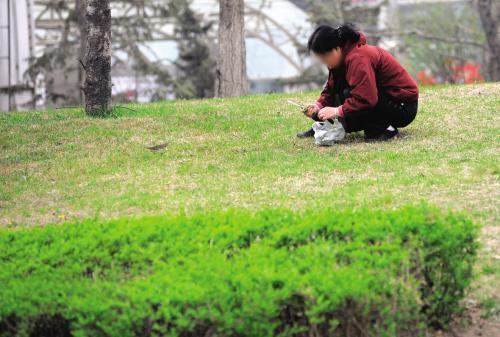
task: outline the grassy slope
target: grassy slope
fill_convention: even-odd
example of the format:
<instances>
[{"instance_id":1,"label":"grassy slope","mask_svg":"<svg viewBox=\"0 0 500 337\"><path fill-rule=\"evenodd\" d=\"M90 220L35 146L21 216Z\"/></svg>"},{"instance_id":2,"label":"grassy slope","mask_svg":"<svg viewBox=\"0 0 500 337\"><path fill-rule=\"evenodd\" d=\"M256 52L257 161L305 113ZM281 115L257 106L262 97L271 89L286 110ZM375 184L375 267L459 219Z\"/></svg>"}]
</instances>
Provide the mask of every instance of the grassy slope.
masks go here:
<instances>
[{"instance_id":1,"label":"grassy slope","mask_svg":"<svg viewBox=\"0 0 500 337\"><path fill-rule=\"evenodd\" d=\"M361 134L350 136L346 143L330 148L318 148L309 140L297 140L294 132L307 128L311 124L285 102L291 95L269 95L230 100L189 101L132 106L138 112L121 109L119 118L100 120L86 118L80 110L61 110L32 113L0 114L0 167L1 173L0 224L28 225L52 223L75 217L92 217L99 213L101 217L174 211L182 207L189 211L204 207L217 208L239 206L251 209L266 205L280 205L294 207L335 205L341 208L363 205L387 207L424 200L441 205L470 211L490 226L498 221L499 173L498 148L500 89L499 84L480 87L457 87L423 90L418 120L402 132L402 139L384 144L364 144ZM144 147L167 142L169 146L163 151L151 152ZM299 96L304 101L313 100L315 93Z\"/></svg>"},{"instance_id":2,"label":"grassy slope","mask_svg":"<svg viewBox=\"0 0 500 337\"><path fill-rule=\"evenodd\" d=\"M117 118L102 120L86 118L79 109L42 112L0 114L0 225L17 227L66 221L70 219L99 216L105 218L133 214L157 214L182 208L188 212L204 208L225 208L233 206L255 209L264 206L286 206L294 208L333 206L338 208L367 206L389 208L404 204L426 201L446 207L469 211L485 226L484 239L487 254L491 259L483 288L487 294L490 283L500 280L500 231L498 210L500 197L499 168L500 84L423 89L419 114L416 121L402 132L402 139L382 144L364 144L361 134L350 135L345 143L329 148L318 148L309 140L296 140L295 133L308 127L310 123L285 102L296 95L268 95L226 100L187 101L131 106L135 110L119 109ZM169 147L157 153L144 148L167 142ZM317 96L316 92L299 95L298 99L309 102Z\"/></svg>"}]
</instances>

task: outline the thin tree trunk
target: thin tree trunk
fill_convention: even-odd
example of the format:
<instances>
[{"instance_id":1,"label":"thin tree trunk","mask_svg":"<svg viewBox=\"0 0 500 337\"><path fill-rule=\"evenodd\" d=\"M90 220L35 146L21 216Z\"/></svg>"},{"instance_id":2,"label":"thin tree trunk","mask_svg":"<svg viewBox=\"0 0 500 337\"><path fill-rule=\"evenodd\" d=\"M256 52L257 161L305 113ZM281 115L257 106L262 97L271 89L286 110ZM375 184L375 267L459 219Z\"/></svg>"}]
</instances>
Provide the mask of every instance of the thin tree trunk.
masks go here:
<instances>
[{"instance_id":1,"label":"thin tree trunk","mask_svg":"<svg viewBox=\"0 0 500 337\"><path fill-rule=\"evenodd\" d=\"M111 105L111 19L110 0L87 0L87 13L86 17L88 24L88 31L85 64L86 77L83 90L85 94L85 107L87 114L100 116L105 115L110 111Z\"/></svg>"},{"instance_id":2,"label":"thin tree trunk","mask_svg":"<svg viewBox=\"0 0 500 337\"><path fill-rule=\"evenodd\" d=\"M220 9L219 22L219 31L218 58L215 83L215 93L216 97L220 97L241 96L246 94L248 89L248 83L246 71L246 52L245 41L244 18L244 0L219 0Z\"/></svg>"},{"instance_id":3,"label":"thin tree trunk","mask_svg":"<svg viewBox=\"0 0 500 337\"><path fill-rule=\"evenodd\" d=\"M492 0L478 0L478 9L483 28L485 33L489 51L488 56L488 70L489 76L492 81L500 81L500 40L499 33L500 25L499 18L500 14L497 13L497 16L492 15L494 10ZM500 12L500 7L496 9Z\"/></svg>"},{"instance_id":4,"label":"thin tree trunk","mask_svg":"<svg viewBox=\"0 0 500 337\"><path fill-rule=\"evenodd\" d=\"M86 8L87 5L86 0L76 0L75 5L75 11L79 33L80 43L78 58L83 63L86 54L87 34ZM80 101L83 106L84 103L84 96L83 91L79 89L84 86L84 81L85 77L83 68L79 66L78 76L79 84L78 89L80 93Z\"/></svg>"}]
</instances>

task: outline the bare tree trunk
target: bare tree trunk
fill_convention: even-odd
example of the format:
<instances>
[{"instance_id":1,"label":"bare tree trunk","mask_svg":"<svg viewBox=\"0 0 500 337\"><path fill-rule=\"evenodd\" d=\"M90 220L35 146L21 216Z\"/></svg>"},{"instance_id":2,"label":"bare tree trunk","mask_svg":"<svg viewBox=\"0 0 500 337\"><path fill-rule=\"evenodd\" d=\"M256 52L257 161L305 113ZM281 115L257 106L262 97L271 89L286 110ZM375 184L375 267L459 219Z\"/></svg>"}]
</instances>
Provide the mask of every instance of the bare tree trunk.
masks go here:
<instances>
[{"instance_id":1,"label":"bare tree trunk","mask_svg":"<svg viewBox=\"0 0 500 337\"><path fill-rule=\"evenodd\" d=\"M85 107L87 114L100 116L105 115L110 111L111 105L111 37L111 19L110 0L87 0L87 12L86 16L88 24L88 32L85 65L86 77L83 89L85 96Z\"/></svg>"},{"instance_id":2,"label":"bare tree trunk","mask_svg":"<svg viewBox=\"0 0 500 337\"><path fill-rule=\"evenodd\" d=\"M87 34L86 8L87 4L86 0L76 0L75 5L75 12L79 34L80 41L79 56L78 54L79 61L83 63L86 54ZM83 68L79 67L78 74L79 85L78 88L79 89L84 86L84 77ZM80 101L83 106L84 103L84 95L82 90L79 90L80 93Z\"/></svg>"},{"instance_id":3,"label":"bare tree trunk","mask_svg":"<svg viewBox=\"0 0 500 337\"><path fill-rule=\"evenodd\" d=\"M248 85L246 70L246 52L245 41L244 18L244 0L219 0L220 9L219 22L219 33L218 56L215 84L215 93L216 97L242 96L247 93Z\"/></svg>"},{"instance_id":4,"label":"bare tree trunk","mask_svg":"<svg viewBox=\"0 0 500 337\"><path fill-rule=\"evenodd\" d=\"M478 0L478 9L483 28L485 33L489 51L488 60L488 70L489 76L492 81L500 81L500 39L499 35L500 23L500 5L496 4L497 8L494 8L493 0ZM495 9L497 12L495 17L494 13Z\"/></svg>"}]
</instances>

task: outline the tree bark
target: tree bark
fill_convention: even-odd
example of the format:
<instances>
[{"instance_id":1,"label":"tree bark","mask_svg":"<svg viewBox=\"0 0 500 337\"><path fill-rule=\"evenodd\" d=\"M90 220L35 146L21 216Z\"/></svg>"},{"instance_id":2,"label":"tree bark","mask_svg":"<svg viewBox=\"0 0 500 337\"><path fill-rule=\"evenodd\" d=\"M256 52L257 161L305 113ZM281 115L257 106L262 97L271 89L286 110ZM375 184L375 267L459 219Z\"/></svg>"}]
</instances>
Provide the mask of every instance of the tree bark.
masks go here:
<instances>
[{"instance_id":1,"label":"tree bark","mask_svg":"<svg viewBox=\"0 0 500 337\"><path fill-rule=\"evenodd\" d=\"M86 0L76 0L75 5L75 12L78 29L80 36L79 35L80 43L79 52L78 56L79 60L83 63L86 54L87 34L86 8L87 4ZM78 88L80 95L80 101L83 106L84 103L84 96L83 91L79 89L84 86L84 81L85 77L83 68L79 66L78 71L78 78L79 82L78 84Z\"/></svg>"},{"instance_id":2,"label":"tree bark","mask_svg":"<svg viewBox=\"0 0 500 337\"><path fill-rule=\"evenodd\" d=\"M246 94L248 90L248 83L246 69L246 52L244 22L244 0L219 0L220 9L219 20L219 32L218 57L215 84L215 93L216 97L222 97L241 96Z\"/></svg>"},{"instance_id":3,"label":"tree bark","mask_svg":"<svg viewBox=\"0 0 500 337\"><path fill-rule=\"evenodd\" d=\"M102 116L108 114L111 108L111 19L110 0L87 0L87 12L86 17L88 25L87 32L88 33L87 40L85 64L86 77L83 89L85 95L85 109L88 114L94 116Z\"/></svg>"},{"instance_id":4,"label":"tree bark","mask_svg":"<svg viewBox=\"0 0 500 337\"><path fill-rule=\"evenodd\" d=\"M488 55L488 72L489 76L492 81L500 81L500 40L499 36L500 22L500 6L497 4L498 8L494 8L492 0L478 0L478 9L481 21L486 37L489 52ZM495 16L493 12L496 9L498 14Z\"/></svg>"}]
</instances>

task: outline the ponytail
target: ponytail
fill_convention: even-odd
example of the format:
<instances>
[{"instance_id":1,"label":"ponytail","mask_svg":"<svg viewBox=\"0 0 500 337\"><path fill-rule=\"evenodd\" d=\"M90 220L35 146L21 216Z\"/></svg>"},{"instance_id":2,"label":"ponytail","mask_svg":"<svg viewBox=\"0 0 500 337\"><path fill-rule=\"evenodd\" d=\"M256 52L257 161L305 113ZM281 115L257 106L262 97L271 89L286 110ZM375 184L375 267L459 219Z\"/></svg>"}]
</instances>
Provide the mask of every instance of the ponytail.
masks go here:
<instances>
[{"instance_id":1,"label":"ponytail","mask_svg":"<svg viewBox=\"0 0 500 337\"><path fill-rule=\"evenodd\" d=\"M338 47L344 47L348 43L355 43L359 41L360 37L359 31L353 24L348 23L335 27L328 25L321 25L315 29L308 42L308 50L318 54L324 54Z\"/></svg>"}]
</instances>

